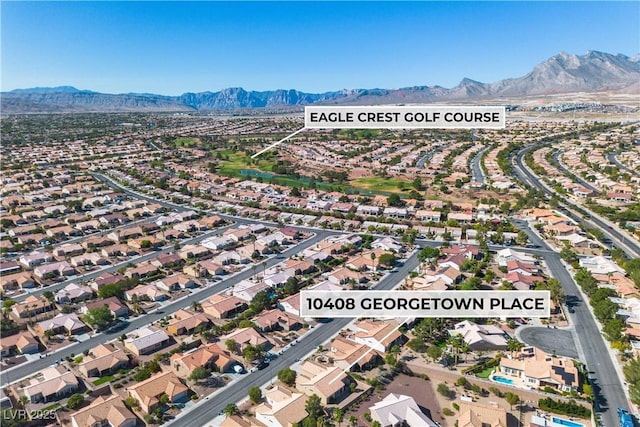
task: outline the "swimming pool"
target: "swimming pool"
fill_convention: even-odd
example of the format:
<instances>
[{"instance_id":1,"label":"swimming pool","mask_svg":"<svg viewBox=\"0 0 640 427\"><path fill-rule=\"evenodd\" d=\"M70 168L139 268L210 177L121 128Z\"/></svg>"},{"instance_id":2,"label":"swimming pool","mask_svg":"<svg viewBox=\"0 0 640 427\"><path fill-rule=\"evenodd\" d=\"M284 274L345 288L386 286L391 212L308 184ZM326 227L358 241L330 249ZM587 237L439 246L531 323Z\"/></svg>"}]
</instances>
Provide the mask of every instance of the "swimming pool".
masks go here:
<instances>
[{"instance_id":1,"label":"swimming pool","mask_svg":"<svg viewBox=\"0 0 640 427\"><path fill-rule=\"evenodd\" d=\"M556 424L565 426L570 427L584 427L584 425L583 424L559 418L553 417L552 420Z\"/></svg>"},{"instance_id":2,"label":"swimming pool","mask_svg":"<svg viewBox=\"0 0 640 427\"><path fill-rule=\"evenodd\" d=\"M513 380L499 376L495 375L492 378L493 381L504 384L513 385Z\"/></svg>"}]
</instances>

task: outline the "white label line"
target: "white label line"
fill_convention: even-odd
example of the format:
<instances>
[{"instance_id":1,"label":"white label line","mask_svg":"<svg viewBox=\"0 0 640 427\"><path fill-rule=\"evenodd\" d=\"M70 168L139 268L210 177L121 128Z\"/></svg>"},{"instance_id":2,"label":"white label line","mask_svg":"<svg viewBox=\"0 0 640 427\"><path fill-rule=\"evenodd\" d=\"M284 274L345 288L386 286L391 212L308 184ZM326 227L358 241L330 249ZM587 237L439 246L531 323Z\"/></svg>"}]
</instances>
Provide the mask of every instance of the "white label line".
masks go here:
<instances>
[{"instance_id":1,"label":"white label line","mask_svg":"<svg viewBox=\"0 0 640 427\"><path fill-rule=\"evenodd\" d=\"M300 129L291 134L284 138L274 143L255 154L251 156L251 158L255 158L267 151L275 147L285 141L289 139L306 129L306 127L304 127Z\"/></svg>"}]
</instances>

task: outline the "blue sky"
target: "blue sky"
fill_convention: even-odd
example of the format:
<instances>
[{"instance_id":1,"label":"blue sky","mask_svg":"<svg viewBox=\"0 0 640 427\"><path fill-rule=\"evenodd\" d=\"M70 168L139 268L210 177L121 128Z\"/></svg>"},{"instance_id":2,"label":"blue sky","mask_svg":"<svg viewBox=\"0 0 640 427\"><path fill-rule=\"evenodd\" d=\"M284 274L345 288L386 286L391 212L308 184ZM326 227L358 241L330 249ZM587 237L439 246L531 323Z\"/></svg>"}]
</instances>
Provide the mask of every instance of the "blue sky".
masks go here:
<instances>
[{"instance_id":1,"label":"blue sky","mask_svg":"<svg viewBox=\"0 0 640 427\"><path fill-rule=\"evenodd\" d=\"M315 92L353 88L394 88L418 85L455 86L464 77L485 82L524 75L538 63L561 51L580 54L595 50L632 56L640 52L640 2L372 2L281 2L138 2L1 2L1 89L64 85L110 93L145 92L171 95L241 86L250 90L289 88Z\"/></svg>"}]
</instances>

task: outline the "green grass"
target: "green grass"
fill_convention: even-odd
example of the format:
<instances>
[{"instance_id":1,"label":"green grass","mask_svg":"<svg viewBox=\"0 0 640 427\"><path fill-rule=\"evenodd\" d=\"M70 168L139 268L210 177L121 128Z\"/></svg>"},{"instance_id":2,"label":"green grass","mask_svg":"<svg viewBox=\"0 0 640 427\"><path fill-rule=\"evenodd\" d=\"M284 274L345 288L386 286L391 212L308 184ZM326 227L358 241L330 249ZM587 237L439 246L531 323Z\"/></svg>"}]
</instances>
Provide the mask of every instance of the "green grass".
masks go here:
<instances>
[{"instance_id":1,"label":"green grass","mask_svg":"<svg viewBox=\"0 0 640 427\"><path fill-rule=\"evenodd\" d=\"M110 375L108 376L104 376L93 382L93 385L97 385L96 386L112 381L115 377L114 375Z\"/></svg>"},{"instance_id":2,"label":"green grass","mask_svg":"<svg viewBox=\"0 0 640 427\"><path fill-rule=\"evenodd\" d=\"M218 172L223 175L237 177L242 177L240 170L245 169L267 172L271 172L275 162L268 160L263 160L259 158L253 159L254 163L253 164L249 164L245 161L247 158L245 154L241 152L234 152L230 150L225 150L221 152L228 156L230 160L225 160L221 161L221 166Z\"/></svg>"},{"instance_id":3,"label":"green grass","mask_svg":"<svg viewBox=\"0 0 640 427\"><path fill-rule=\"evenodd\" d=\"M351 185L356 188L361 188L372 191L376 191L398 193L403 193L409 191L413 188L410 181L393 178L369 177L364 177L351 181Z\"/></svg>"},{"instance_id":4,"label":"green grass","mask_svg":"<svg viewBox=\"0 0 640 427\"><path fill-rule=\"evenodd\" d=\"M476 377L484 379L488 379L491 373L495 368L487 368L482 371L476 374Z\"/></svg>"},{"instance_id":5,"label":"green grass","mask_svg":"<svg viewBox=\"0 0 640 427\"><path fill-rule=\"evenodd\" d=\"M176 138L175 143L176 147L192 147L196 145L198 141L197 139L193 138Z\"/></svg>"},{"instance_id":6,"label":"green grass","mask_svg":"<svg viewBox=\"0 0 640 427\"><path fill-rule=\"evenodd\" d=\"M61 407L61 405L60 403L56 403L54 404L53 404L44 408L40 409L40 411L44 412L49 411L53 411Z\"/></svg>"}]
</instances>

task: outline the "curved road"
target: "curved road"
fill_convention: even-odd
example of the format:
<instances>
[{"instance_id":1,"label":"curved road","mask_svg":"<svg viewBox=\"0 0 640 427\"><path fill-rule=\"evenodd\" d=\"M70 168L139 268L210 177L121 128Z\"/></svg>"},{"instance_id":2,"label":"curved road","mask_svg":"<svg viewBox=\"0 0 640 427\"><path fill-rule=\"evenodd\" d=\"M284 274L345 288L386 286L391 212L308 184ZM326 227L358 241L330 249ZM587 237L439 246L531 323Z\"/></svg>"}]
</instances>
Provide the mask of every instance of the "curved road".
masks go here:
<instances>
[{"instance_id":1,"label":"curved road","mask_svg":"<svg viewBox=\"0 0 640 427\"><path fill-rule=\"evenodd\" d=\"M609 162L617 166L621 169L625 170L632 175L640 176L640 172L639 171L635 171L625 165L618 160L615 152L611 152L606 154L606 157Z\"/></svg>"},{"instance_id":2,"label":"curved road","mask_svg":"<svg viewBox=\"0 0 640 427\"><path fill-rule=\"evenodd\" d=\"M477 153L472 159L470 163L471 165L472 177L473 181L478 182L484 184L486 183L486 178L483 170L480 164L483 154L493 147L491 146L486 146Z\"/></svg>"},{"instance_id":3,"label":"curved road","mask_svg":"<svg viewBox=\"0 0 640 427\"><path fill-rule=\"evenodd\" d=\"M560 157L563 152L559 150L552 154L552 159L554 160L555 166L567 176L572 177L577 180L579 184L597 193L601 193L601 190L593 185L576 174L568 170L564 165Z\"/></svg>"},{"instance_id":4,"label":"curved road","mask_svg":"<svg viewBox=\"0 0 640 427\"><path fill-rule=\"evenodd\" d=\"M596 412L601 415L604 426L616 426L618 422L616 411L618 407L629 408L624 389L610 353L608 344L604 339L593 316L590 311L587 303L582 300L581 292L562 262L558 253L552 255L544 256L545 261L552 274L562 285L567 301L573 308L574 313L567 313L575 334L574 341L578 353L588 368L594 386L595 404ZM546 187L539 182L537 177L525 167L523 159L525 153L535 146L522 149L517 155L517 162L514 166L514 170L519 179L526 183L547 193L552 194ZM551 249L544 240L532 231L524 221L513 221L516 226L526 232L531 242L545 249ZM606 233L613 230L602 230ZM562 210L567 215L568 210Z\"/></svg>"},{"instance_id":5,"label":"curved road","mask_svg":"<svg viewBox=\"0 0 640 427\"><path fill-rule=\"evenodd\" d=\"M592 216L587 220L577 213L576 214L577 207L566 199L561 197L560 210L566 215L577 222L584 225L588 228L598 227L606 237L610 238L614 242L616 246L624 250L626 254L632 258L640 258L640 244L625 233L617 230L617 226L609 221L600 218L595 214L582 207L578 208L587 212ZM513 169L518 179L532 187L546 193L550 196L558 194L543 183L539 177L527 168L523 160L526 153L540 145L534 145L521 149L512 160Z\"/></svg>"}]
</instances>

